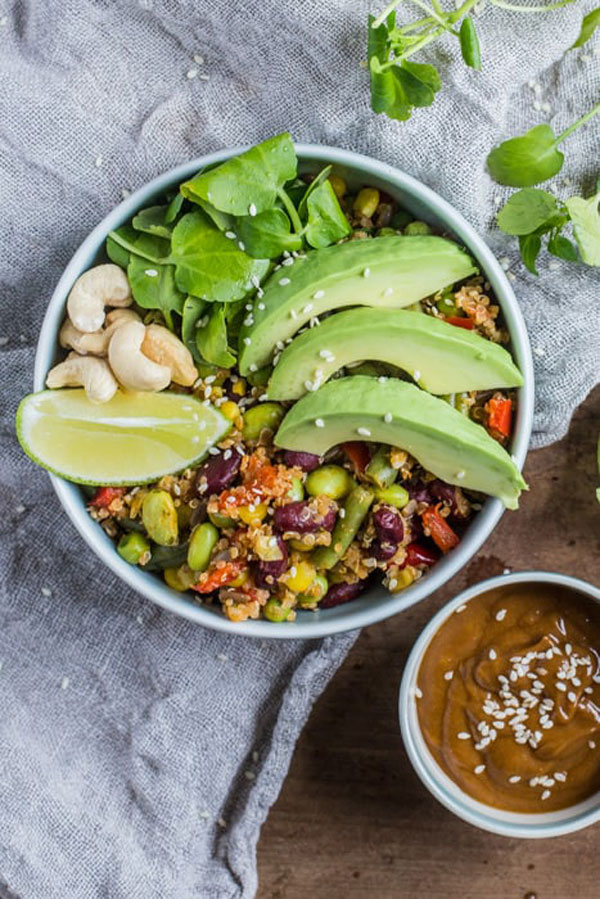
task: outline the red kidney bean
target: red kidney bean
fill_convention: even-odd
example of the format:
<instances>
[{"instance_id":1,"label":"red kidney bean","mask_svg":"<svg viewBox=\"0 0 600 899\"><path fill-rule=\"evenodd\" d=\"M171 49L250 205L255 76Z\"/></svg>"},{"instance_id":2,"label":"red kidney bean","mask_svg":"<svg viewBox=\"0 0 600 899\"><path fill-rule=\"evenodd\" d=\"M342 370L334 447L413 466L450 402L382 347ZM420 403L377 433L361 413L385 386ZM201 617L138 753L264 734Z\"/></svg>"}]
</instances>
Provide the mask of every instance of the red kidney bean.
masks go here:
<instances>
[{"instance_id":1,"label":"red kidney bean","mask_svg":"<svg viewBox=\"0 0 600 899\"><path fill-rule=\"evenodd\" d=\"M436 563L439 557L437 553L422 544L416 543L411 543L406 547L407 556L400 568L404 568L408 565L417 566L425 565L430 566Z\"/></svg>"},{"instance_id":2,"label":"red kidney bean","mask_svg":"<svg viewBox=\"0 0 600 899\"><path fill-rule=\"evenodd\" d=\"M377 559L379 561L386 561L394 556L398 548L398 543L384 542L375 539L371 545L369 551L370 555Z\"/></svg>"},{"instance_id":3,"label":"red kidney bean","mask_svg":"<svg viewBox=\"0 0 600 899\"><path fill-rule=\"evenodd\" d=\"M198 469L195 482L196 493L200 496L209 495L220 492L234 481L239 471L241 463L241 455L235 450L227 450L211 457Z\"/></svg>"},{"instance_id":4,"label":"red kidney bean","mask_svg":"<svg viewBox=\"0 0 600 899\"><path fill-rule=\"evenodd\" d=\"M257 587L261 589L274 590L278 578L284 573L287 568L289 559L289 555L287 547L282 538L276 537L278 546L282 554L282 558L278 560L268 561L260 560L255 567L254 578Z\"/></svg>"},{"instance_id":5,"label":"red kidney bean","mask_svg":"<svg viewBox=\"0 0 600 899\"><path fill-rule=\"evenodd\" d=\"M299 467L305 472L310 472L319 466L320 462L320 456L311 453L296 451L285 451L284 456L284 462L287 467Z\"/></svg>"},{"instance_id":6,"label":"red kidney bean","mask_svg":"<svg viewBox=\"0 0 600 899\"><path fill-rule=\"evenodd\" d=\"M430 488L432 496L439 501L445 502L449 505L452 516L456 518L464 518L466 517L457 500L457 488L439 479L436 479L430 483Z\"/></svg>"},{"instance_id":7,"label":"red kidney bean","mask_svg":"<svg viewBox=\"0 0 600 899\"><path fill-rule=\"evenodd\" d=\"M413 484L407 484L405 485L411 499L420 502L431 504L433 503L434 498L431 491L431 484L422 481L418 481Z\"/></svg>"},{"instance_id":8,"label":"red kidney bean","mask_svg":"<svg viewBox=\"0 0 600 899\"><path fill-rule=\"evenodd\" d=\"M350 601L356 598L365 588L365 583L360 581L352 584L342 582L331 585L322 601L319 604L319 609L330 608Z\"/></svg>"},{"instance_id":9,"label":"red kidney bean","mask_svg":"<svg viewBox=\"0 0 600 899\"><path fill-rule=\"evenodd\" d=\"M382 544L387 543L392 543L397 544L401 542L404 536L404 525L402 517L398 511L393 507L387 505L383 505L374 512L372 517L377 536Z\"/></svg>"},{"instance_id":10,"label":"red kidney bean","mask_svg":"<svg viewBox=\"0 0 600 899\"><path fill-rule=\"evenodd\" d=\"M274 527L281 532L313 533L322 529L332 531L336 518L336 512L331 506L323 517L319 516L307 501L294 501L275 509L273 521Z\"/></svg>"}]
</instances>

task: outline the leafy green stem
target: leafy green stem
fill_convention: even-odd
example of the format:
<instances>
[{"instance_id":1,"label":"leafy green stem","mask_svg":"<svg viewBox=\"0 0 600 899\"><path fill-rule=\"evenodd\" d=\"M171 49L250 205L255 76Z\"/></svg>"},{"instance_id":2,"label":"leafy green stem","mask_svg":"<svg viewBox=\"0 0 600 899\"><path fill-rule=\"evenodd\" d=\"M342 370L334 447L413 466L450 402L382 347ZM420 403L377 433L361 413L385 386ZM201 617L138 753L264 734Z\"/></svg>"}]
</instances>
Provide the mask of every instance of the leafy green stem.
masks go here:
<instances>
[{"instance_id":1,"label":"leafy green stem","mask_svg":"<svg viewBox=\"0 0 600 899\"><path fill-rule=\"evenodd\" d=\"M437 28L424 36L402 54L402 58L406 59L413 55L438 38L446 30L446 26L438 26Z\"/></svg>"},{"instance_id":2,"label":"leafy green stem","mask_svg":"<svg viewBox=\"0 0 600 899\"><path fill-rule=\"evenodd\" d=\"M172 316L171 311L167 309L162 310L165 321L168 328L171 332L175 332L174 324Z\"/></svg>"},{"instance_id":3,"label":"leafy green stem","mask_svg":"<svg viewBox=\"0 0 600 899\"><path fill-rule=\"evenodd\" d=\"M417 6L423 11L427 13L445 30L453 31L448 23L448 17L441 7L438 0L438 2L433 2L434 9L433 10L420 0L412 0L412 3Z\"/></svg>"},{"instance_id":4,"label":"leafy green stem","mask_svg":"<svg viewBox=\"0 0 600 899\"><path fill-rule=\"evenodd\" d=\"M564 131L556 137L555 146L562 142L576 130L600 112L600 103L599 103L581 117Z\"/></svg>"},{"instance_id":5,"label":"leafy green stem","mask_svg":"<svg viewBox=\"0 0 600 899\"><path fill-rule=\"evenodd\" d=\"M385 8L380 15L376 17L371 26L374 29L378 28L386 19L388 15L396 9L399 4L400 4L401 0L392 0Z\"/></svg>"},{"instance_id":6,"label":"leafy green stem","mask_svg":"<svg viewBox=\"0 0 600 899\"><path fill-rule=\"evenodd\" d=\"M108 236L117 244L123 248L128 252L140 257L149 262L159 265L169 262L169 258L158 258L146 252L135 243L130 241L117 231L111 231Z\"/></svg>"},{"instance_id":7,"label":"leafy green stem","mask_svg":"<svg viewBox=\"0 0 600 899\"><path fill-rule=\"evenodd\" d=\"M574 2L574 0L558 0L558 2L540 6L529 6L510 3L505 0L490 0L491 4L500 8L512 11L528 13L542 13L567 6Z\"/></svg>"},{"instance_id":8,"label":"leafy green stem","mask_svg":"<svg viewBox=\"0 0 600 899\"><path fill-rule=\"evenodd\" d=\"M277 190L277 195L282 202L290 218L294 232L299 234L304 229L298 213L291 199L282 187Z\"/></svg>"}]
</instances>

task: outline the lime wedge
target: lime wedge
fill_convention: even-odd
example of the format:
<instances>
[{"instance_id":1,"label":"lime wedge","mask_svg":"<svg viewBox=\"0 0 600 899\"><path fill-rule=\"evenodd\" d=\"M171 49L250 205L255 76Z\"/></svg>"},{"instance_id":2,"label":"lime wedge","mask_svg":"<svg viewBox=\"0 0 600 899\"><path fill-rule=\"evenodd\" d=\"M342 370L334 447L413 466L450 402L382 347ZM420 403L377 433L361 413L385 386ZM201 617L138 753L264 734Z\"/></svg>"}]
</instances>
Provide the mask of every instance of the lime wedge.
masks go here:
<instances>
[{"instance_id":1,"label":"lime wedge","mask_svg":"<svg viewBox=\"0 0 600 899\"><path fill-rule=\"evenodd\" d=\"M157 393L127 393L118 391L110 401L102 404L93 404L87 398L84 389L45 390L25 397L19 405L16 418L17 436L25 452L40 466L66 479L77 483L97 485L131 485L151 482L166 474L178 472L200 461L211 447L225 435L231 426L229 421L215 408L186 395L165 392Z\"/></svg>"}]
</instances>

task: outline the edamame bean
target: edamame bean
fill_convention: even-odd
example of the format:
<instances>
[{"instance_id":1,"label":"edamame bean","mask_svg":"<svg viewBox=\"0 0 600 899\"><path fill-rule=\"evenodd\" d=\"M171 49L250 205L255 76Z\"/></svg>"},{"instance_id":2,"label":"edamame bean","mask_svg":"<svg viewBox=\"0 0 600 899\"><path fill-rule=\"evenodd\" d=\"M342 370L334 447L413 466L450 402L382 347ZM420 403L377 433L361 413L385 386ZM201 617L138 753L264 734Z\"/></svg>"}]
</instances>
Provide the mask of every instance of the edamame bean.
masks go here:
<instances>
[{"instance_id":1,"label":"edamame bean","mask_svg":"<svg viewBox=\"0 0 600 899\"><path fill-rule=\"evenodd\" d=\"M361 526L374 499L374 492L361 485L357 485L348 496L344 504L345 514L343 518L339 517L333 530L331 544L327 547L321 547L313 553L312 562L317 569L330 570L342 558Z\"/></svg>"},{"instance_id":2,"label":"edamame bean","mask_svg":"<svg viewBox=\"0 0 600 899\"><path fill-rule=\"evenodd\" d=\"M345 469L340 466L334 465L327 465L319 467L309 474L306 479L306 489L309 495L314 496L324 495L335 500L339 499L347 495L352 489L355 483L352 477Z\"/></svg>"},{"instance_id":3,"label":"edamame bean","mask_svg":"<svg viewBox=\"0 0 600 899\"><path fill-rule=\"evenodd\" d=\"M178 522L177 511L172 497L167 491L159 489L152 489L145 495L142 506L142 520L147 533L153 541L162 546L171 546L177 543L178 537Z\"/></svg>"},{"instance_id":4,"label":"edamame bean","mask_svg":"<svg viewBox=\"0 0 600 899\"><path fill-rule=\"evenodd\" d=\"M399 470L392 467L390 460L389 447L381 445L370 461L365 470L366 476L379 488L386 488L392 485L396 479Z\"/></svg>"},{"instance_id":5,"label":"edamame bean","mask_svg":"<svg viewBox=\"0 0 600 899\"><path fill-rule=\"evenodd\" d=\"M301 479L296 477L292 479L292 483L287 495L290 501L300 501L304 499L304 486Z\"/></svg>"},{"instance_id":6,"label":"edamame bean","mask_svg":"<svg viewBox=\"0 0 600 899\"><path fill-rule=\"evenodd\" d=\"M268 600L263 609L264 617L273 622L280 622L284 621L290 616L291 608L282 605L282 603L277 598L272 598Z\"/></svg>"},{"instance_id":7,"label":"edamame bean","mask_svg":"<svg viewBox=\"0 0 600 899\"><path fill-rule=\"evenodd\" d=\"M170 567L165 569L163 573L164 579L168 586L179 592L184 592L190 588L195 581L193 573L187 565L182 565L178 567Z\"/></svg>"},{"instance_id":8,"label":"edamame bean","mask_svg":"<svg viewBox=\"0 0 600 899\"><path fill-rule=\"evenodd\" d=\"M380 195L378 190L374 188L362 188L357 195L354 201L353 208L357 215L367 218L371 218L376 211L380 201Z\"/></svg>"},{"instance_id":9,"label":"edamame bean","mask_svg":"<svg viewBox=\"0 0 600 899\"><path fill-rule=\"evenodd\" d=\"M232 518L222 515L219 513L208 511L208 517L210 521L216 527L220 529L226 529L231 528L236 526L236 521Z\"/></svg>"},{"instance_id":10,"label":"edamame bean","mask_svg":"<svg viewBox=\"0 0 600 899\"><path fill-rule=\"evenodd\" d=\"M264 402L256 405L250 408L244 413L242 433L243 439L248 442L253 442L258 441L263 430L276 431L284 415L284 409L280 404L271 402Z\"/></svg>"},{"instance_id":11,"label":"edamame bean","mask_svg":"<svg viewBox=\"0 0 600 899\"><path fill-rule=\"evenodd\" d=\"M422 221L412 221L407 224L404 229L404 235L426 235L431 234L432 230L430 226L426 223Z\"/></svg>"},{"instance_id":12,"label":"edamame bean","mask_svg":"<svg viewBox=\"0 0 600 899\"><path fill-rule=\"evenodd\" d=\"M392 484L390 487L375 490L375 496L378 501L395 507L401 510L408 503L410 498L409 494L405 488L398 484Z\"/></svg>"},{"instance_id":13,"label":"edamame bean","mask_svg":"<svg viewBox=\"0 0 600 899\"><path fill-rule=\"evenodd\" d=\"M309 606L319 603L326 594L329 588L329 584L327 578L321 574L317 574L313 582L306 592L297 595L297 599L298 605L302 607Z\"/></svg>"},{"instance_id":14,"label":"edamame bean","mask_svg":"<svg viewBox=\"0 0 600 899\"><path fill-rule=\"evenodd\" d=\"M346 193L347 189L347 185L344 179L340 176L335 173L329 175L329 180L333 189L335 193L338 198L342 198Z\"/></svg>"},{"instance_id":15,"label":"edamame bean","mask_svg":"<svg viewBox=\"0 0 600 899\"><path fill-rule=\"evenodd\" d=\"M198 572L203 572L208 567L212 551L219 539L219 533L216 527L210 522L206 522L196 527L192 533L188 549L187 559L187 563L192 570Z\"/></svg>"},{"instance_id":16,"label":"edamame bean","mask_svg":"<svg viewBox=\"0 0 600 899\"><path fill-rule=\"evenodd\" d=\"M150 550L150 544L143 535L135 531L131 531L121 537L117 546L117 551L124 560L133 565L137 565L141 557Z\"/></svg>"}]
</instances>

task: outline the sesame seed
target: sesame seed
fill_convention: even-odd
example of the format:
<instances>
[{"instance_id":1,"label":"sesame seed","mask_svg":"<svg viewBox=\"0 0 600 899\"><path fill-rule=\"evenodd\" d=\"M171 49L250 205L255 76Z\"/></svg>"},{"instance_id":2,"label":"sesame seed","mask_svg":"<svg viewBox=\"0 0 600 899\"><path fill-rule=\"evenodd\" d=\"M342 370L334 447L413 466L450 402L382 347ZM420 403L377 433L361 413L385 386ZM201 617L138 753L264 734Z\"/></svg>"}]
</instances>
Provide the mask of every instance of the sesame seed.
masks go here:
<instances>
[{"instance_id":1,"label":"sesame seed","mask_svg":"<svg viewBox=\"0 0 600 899\"><path fill-rule=\"evenodd\" d=\"M386 412L384 416L384 422L389 423L391 423L392 419L392 415L390 412Z\"/></svg>"},{"instance_id":2,"label":"sesame seed","mask_svg":"<svg viewBox=\"0 0 600 899\"><path fill-rule=\"evenodd\" d=\"M451 669L450 671L445 672L443 676L446 681L451 681L453 677L454 673Z\"/></svg>"},{"instance_id":3,"label":"sesame seed","mask_svg":"<svg viewBox=\"0 0 600 899\"><path fill-rule=\"evenodd\" d=\"M387 287L384 292L384 296L387 297L392 295L394 291L395 290L391 287Z\"/></svg>"},{"instance_id":4,"label":"sesame seed","mask_svg":"<svg viewBox=\"0 0 600 899\"><path fill-rule=\"evenodd\" d=\"M69 686L70 682L69 678L66 676L62 678L61 683L61 689L66 690Z\"/></svg>"},{"instance_id":5,"label":"sesame seed","mask_svg":"<svg viewBox=\"0 0 600 899\"><path fill-rule=\"evenodd\" d=\"M248 208L249 215L253 217L256 216L257 212L257 208L255 204L251 203Z\"/></svg>"},{"instance_id":6,"label":"sesame seed","mask_svg":"<svg viewBox=\"0 0 600 899\"><path fill-rule=\"evenodd\" d=\"M296 311L293 309L291 309L290 312L290 317L294 320L296 320L298 316Z\"/></svg>"},{"instance_id":7,"label":"sesame seed","mask_svg":"<svg viewBox=\"0 0 600 899\"><path fill-rule=\"evenodd\" d=\"M521 781L521 776L517 775L513 775L508 778L508 782L514 784L515 784Z\"/></svg>"},{"instance_id":8,"label":"sesame seed","mask_svg":"<svg viewBox=\"0 0 600 899\"><path fill-rule=\"evenodd\" d=\"M50 588L46 587L41 587L41 592L43 596L48 598L52 596L52 592Z\"/></svg>"},{"instance_id":9,"label":"sesame seed","mask_svg":"<svg viewBox=\"0 0 600 899\"><path fill-rule=\"evenodd\" d=\"M282 265L287 267L293 265L294 263L294 258L292 257L287 257L282 261Z\"/></svg>"},{"instance_id":10,"label":"sesame seed","mask_svg":"<svg viewBox=\"0 0 600 899\"><path fill-rule=\"evenodd\" d=\"M364 427L360 427L358 428L357 429L357 433L362 436L369 437L371 436L371 432L368 428Z\"/></svg>"},{"instance_id":11,"label":"sesame seed","mask_svg":"<svg viewBox=\"0 0 600 899\"><path fill-rule=\"evenodd\" d=\"M202 55L198 54L194 54L193 59L193 61L199 65L201 65L204 63L204 59Z\"/></svg>"},{"instance_id":12,"label":"sesame seed","mask_svg":"<svg viewBox=\"0 0 600 899\"><path fill-rule=\"evenodd\" d=\"M507 609L502 609L497 612L495 617L498 622L502 621L505 617L507 613Z\"/></svg>"},{"instance_id":13,"label":"sesame seed","mask_svg":"<svg viewBox=\"0 0 600 899\"><path fill-rule=\"evenodd\" d=\"M204 810L199 813L199 817L205 820L206 820L210 817L210 813L206 810Z\"/></svg>"},{"instance_id":14,"label":"sesame seed","mask_svg":"<svg viewBox=\"0 0 600 899\"><path fill-rule=\"evenodd\" d=\"M363 272L363 277L367 278L369 277L371 273L370 268L366 267Z\"/></svg>"},{"instance_id":15,"label":"sesame seed","mask_svg":"<svg viewBox=\"0 0 600 899\"><path fill-rule=\"evenodd\" d=\"M240 251L244 252L245 250L245 246L244 242L240 240L239 242L238 240L238 247Z\"/></svg>"},{"instance_id":16,"label":"sesame seed","mask_svg":"<svg viewBox=\"0 0 600 899\"><path fill-rule=\"evenodd\" d=\"M485 764L480 764L474 768L474 773L478 775L482 773L485 769L486 768Z\"/></svg>"},{"instance_id":17,"label":"sesame seed","mask_svg":"<svg viewBox=\"0 0 600 899\"><path fill-rule=\"evenodd\" d=\"M225 237L229 239L236 239L237 235L236 236L235 232L228 230L230 231L225 231Z\"/></svg>"},{"instance_id":18,"label":"sesame seed","mask_svg":"<svg viewBox=\"0 0 600 899\"><path fill-rule=\"evenodd\" d=\"M571 702L575 703L577 700L577 696L575 692L570 690L567 694L567 699Z\"/></svg>"},{"instance_id":19,"label":"sesame seed","mask_svg":"<svg viewBox=\"0 0 600 899\"><path fill-rule=\"evenodd\" d=\"M15 509L15 513L19 515L23 514L26 510L25 506L21 504L18 504Z\"/></svg>"},{"instance_id":20,"label":"sesame seed","mask_svg":"<svg viewBox=\"0 0 600 899\"><path fill-rule=\"evenodd\" d=\"M533 788L534 787L538 785L539 779L538 777L534 777L529 780L529 786Z\"/></svg>"},{"instance_id":21,"label":"sesame seed","mask_svg":"<svg viewBox=\"0 0 600 899\"><path fill-rule=\"evenodd\" d=\"M250 346L252 342L251 338L249 337L245 337L243 340L244 345L246 346Z\"/></svg>"},{"instance_id":22,"label":"sesame seed","mask_svg":"<svg viewBox=\"0 0 600 899\"><path fill-rule=\"evenodd\" d=\"M317 418L314 423L316 427L321 428L325 427L325 423L323 419L321 418Z\"/></svg>"},{"instance_id":23,"label":"sesame seed","mask_svg":"<svg viewBox=\"0 0 600 899\"><path fill-rule=\"evenodd\" d=\"M227 825L225 820L221 817L219 817L217 821L218 825L222 828L226 828Z\"/></svg>"},{"instance_id":24,"label":"sesame seed","mask_svg":"<svg viewBox=\"0 0 600 899\"><path fill-rule=\"evenodd\" d=\"M313 299L318 300L324 297L326 295L325 294L324 290L317 290L313 295Z\"/></svg>"},{"instance_id":25,"label":"sesame seed","mask_svg":"<svg viewBox=\"0 0 600 899\"><path fill-rule=\"evenodd\" d=\"M245 770L245 775L246 779L250 781L254 780L256 776L254 772L247 770L246 772Z\"/></svg>"},{"instance_id":26,"label":"sesame seed","mask_svg":"<svg viewBox=\"0 0 600 899\"><path fill-rule=\"evenodd\" d=\"M466 608L466 604L462 604L461 606L457 607L457 609L455 611L456 614L462 613Z\"/></svg>"},{"instance_id":27,"label":"sesame seed","mask_svg":"<svg viewBox=\"0 0 600 899\"><path fill-rule=\"evenodd\" d=\"M416 698L422 698L423 694L421 690L418 686L415 685L414 690L414 694Z\"/></svg>"},{"instance_id":28,"label":"sesame seed","mask_svg":"<svg viewBox=\"0 0 600 899\"><path fill-rule=\"evenodd\" d=\"M421 374L420 370L415 370L413 376L414 380L419 380L421 376Z\"/></svg>"},{"instance_id":29,"label":"sesame seed","mask_svg":"<svg viewBox=\"0 0 600 899\"><path fill-rule=\"evenodd\" d=\"M495 649L491 648L488 653L489 657L490 660L494 660L497 659L497 653Z\"/></svg>"},{"instance_id":30,"label":"sesame seed","mask_svg":"<svg viewBox=\"0 0 600 899\"><path fill-rule=\"evenodd\" d=\"M393 578L389 581L388 587L389 585L389 589L393 590L397 587L398 583L397 579Z\"/></svg>"},{"instance_id":31,"label":"sesame seed","mask_svg":"<svg viewBox=\"0 0 600 899\"><path fill-rule=\"evenodd\" d=\"M555 772L554 775L554 779L559 782L565 782L568 775L564 772Z\"/></svg>"},{"instance_id":32,"label":"sesame seed","mask_svg":"<svg viewBox=\"0 0 600 899\"><path fill-rule=\"evenodd\" d=\"M192 68L187 71L186 76L187 80L191 80L197 77L198 73L198 72L197 68Z\"/></svg>"},{"instance_id":33,"label":"sesame seed","mask_svg":"<svg viewBox=\"0 0 600 899\"><path fill-rule=\"evenodd\" d=\"M338 514L341 519L344 519L346 516L346 511L344 507L340 508Z\"/></svg>"},{"instance_id":34,"label":"sesame seed","mask_svg":"<svg viewBox=\"0 0 600 899\"><path fill-rule=\"evenodd\" d=\"M100 153L95 159L95 165L98 169L99 168L103 165L103 157Z\"/></svg>"},{"instance_id":35,"label":"sesame seed","mask_svg":"<svg viewBox=\"0 0 600 899\"><path fill-rule=\"evenodd\" d=\"M465 477L465 473L466 474L464 470L461 470L456 473L456 478L460 480L461 480Z\"/></svg>"},{"instance_id":36,"label":"sesame seed","mask_svg":"<svg viewBox=\"0 0 600 899\"><path fill-rule=\"evenodd\" d=\"M467 740L471 739L471 734L467 732L463 731L462 732L458 732L457 735L458 739L463 740Z\"/></svg>"},{"instance_id":37,"label":"sesame seed","mask_svg":"<svg viewBox=\"0 0 600 899\"><path fill-rule=\"evenodd\" d=\"M257 307L260 311L264 311L265 307L266 308L264 303L263 302L259 302Z\"/></svg>"},{"instance_id":38,"label":"sesame seed","mask_svg":"<svg viewBox=\"0 0 600 899\"><path fill-rule=\"evenodd\" d=\"M552 792L548 789L546 789L542 792L541 796L541 800L544 801L549 798L550 798Z\"/></svg>"},{"instance_id":39,"label":"sesame seed","mask_svg":"<svg viewBox=\"0 0 600 899\"><path fill-rule=\"evenodd\" d=\"M290 278L284 277L280 279L279 280L278 282L280 286L285 286L291 283Z\"/></svg>"},{"instance_id":40,"label":"sesame seed","mask_svg":"<svg viewBox=\"0 0 600 899\"><path fill-rule=\"evenodd\" d=\"M147 276L152 278L157 277L158 273L156 269L146 269L144 273Z\"/></svg>"},{"instance_id":41,"label":"sesame seed","mask_svg":"<svg viewBox=\"0 0 600 899\"><path fill-rule=\"evenodd\" d=\"M591 740L589 740L588 743L588 747L593 750L594 749L596 748L596 744L595 741Z\"/></svg>"},{"instance_id":42,"label":"sesame seed","mask_svg":"<svg viewBox=\"0 0 600 899\"><path fill-rule=\"evenodd\" d=\"M567 655L570 655L572 651L572 646L570 643L566 643L564 647L565 651Z\"/></svg>"},{"instance_id":43,"label":"sesame seed","mask_svg":"<svg viewBox=\"0 0 600 899\"><path fill-rule=\"evenodd\" d=\"M309 303L303 308L303 314L310 314L314 307L313 304Z\"/></svg>"}]
</instances>

